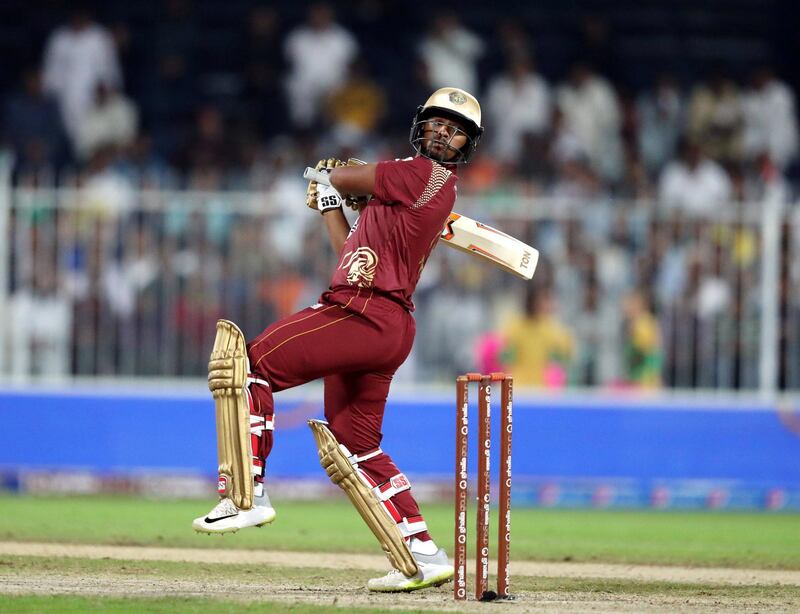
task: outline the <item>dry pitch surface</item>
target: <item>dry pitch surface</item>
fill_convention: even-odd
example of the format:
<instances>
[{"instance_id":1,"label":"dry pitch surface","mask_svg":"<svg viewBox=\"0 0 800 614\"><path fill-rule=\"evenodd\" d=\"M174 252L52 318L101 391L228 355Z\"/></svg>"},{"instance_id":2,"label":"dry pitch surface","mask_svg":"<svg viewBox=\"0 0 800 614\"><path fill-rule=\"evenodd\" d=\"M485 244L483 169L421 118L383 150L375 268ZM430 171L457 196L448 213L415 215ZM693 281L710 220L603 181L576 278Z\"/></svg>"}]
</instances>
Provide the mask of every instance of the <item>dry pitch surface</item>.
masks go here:
<instances>
[{"instance_id":1,"label":"dry pitch surface","mask_svg":"<svg viewBox=\"0 0 800 614\"><path fill-rule=\"evenodd\" d=\"M233 602L262 601L350 608L408 609L422 611L607 612L800 612L800 571L676 567L590 563L514 562L512 570L517 600L512 603L455 603L452 599L452 585L410 594L388 595L369 594L364 588L364 581L387 567L384 557L377 555L219 550L42 543L0 542L0 594L83 595L110 597L199 597ZM157 562L169 562L177 567L167 573L150 566ZM241 571L243 561L250 561L250 570ZM214 570L227 568L227 572L215 574Z\"/></svg>"}]
</instances>

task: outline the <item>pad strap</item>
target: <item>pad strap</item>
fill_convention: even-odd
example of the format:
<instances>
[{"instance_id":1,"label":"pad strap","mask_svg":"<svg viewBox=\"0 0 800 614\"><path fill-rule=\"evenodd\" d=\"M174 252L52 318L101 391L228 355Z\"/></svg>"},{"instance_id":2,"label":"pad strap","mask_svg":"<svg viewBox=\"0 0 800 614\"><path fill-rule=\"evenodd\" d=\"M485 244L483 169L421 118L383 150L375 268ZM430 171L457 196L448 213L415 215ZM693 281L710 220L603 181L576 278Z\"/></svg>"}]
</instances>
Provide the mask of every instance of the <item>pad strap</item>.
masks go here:
<instances>
[{"instance_id":1,"label":"pad strap","mask_svg":"<svg viewBox=\"0 0 800 614\"><path fill-rule=\"evenodd\" d=\"M339 444L343 452L348 459L354 467L357 467L359 463L368 460L377 456L383 453L381 448L377 448L376 450L366 453L360 456L354 454L350 454L349 450L343 444Z\"/></svg>"},{"instance_id":2,"label":"pad strap","mask_svg":"<svg viewBox=\"0 0 800 614\"><path fill-rule=\"evenodd\" d=\"M399 529L405 538L407 538L422 532L427 531L427 525L421 516L416 516L414 517L403 518L401 522L397 524Z\"/></svg>"},{"instance_id":3,"label":"pad strap","mask_svg":"<svg viewBox=\"0 0 800 614\"><path fill-rule=\"evenodd\" d=\"M411 486L409 481L403 473L399 473L383 484L373 489L373 491L378 499L382 501L386 501L402 491L410 490Z\"/></svg>"}]
</instances>

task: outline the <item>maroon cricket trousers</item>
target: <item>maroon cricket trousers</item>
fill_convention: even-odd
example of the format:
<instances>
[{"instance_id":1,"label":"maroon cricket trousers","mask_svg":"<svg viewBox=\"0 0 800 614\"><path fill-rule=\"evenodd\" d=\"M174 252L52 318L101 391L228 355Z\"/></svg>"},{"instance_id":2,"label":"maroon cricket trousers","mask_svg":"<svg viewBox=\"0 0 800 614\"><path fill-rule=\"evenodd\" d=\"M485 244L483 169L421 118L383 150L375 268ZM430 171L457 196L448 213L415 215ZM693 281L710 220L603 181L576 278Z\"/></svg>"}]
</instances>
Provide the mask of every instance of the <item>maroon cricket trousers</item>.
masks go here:
<instances>
[{"instance_id":1,"label":"maroon cricket trousers","mask_svg":"<svg viewBox=\"0 0 800 614\"><path fill-rule=\"evenodd\" d=\"M381 429L385 406L393 375L410 353L415 334L415 320L406 308L386 296L366 288L346 288L324 293L320 303L272 324L247 345L251 373L256 377L267 381L269 386L250 386L255 413L267 417L271 423L274 410L273 393L324 377L324 413L330 429L340 443L345 445L352 454L363 456L379 448L382 438ZM382 453L358 463L376 487L386 483L401 473L389 456ZM400 518L424 529L415 536L429 540L417 504L409 489L394 495L390 500ZM265 439L261 454L264 461L272 448L271 431Z\"/></svg>"}]
</instances>

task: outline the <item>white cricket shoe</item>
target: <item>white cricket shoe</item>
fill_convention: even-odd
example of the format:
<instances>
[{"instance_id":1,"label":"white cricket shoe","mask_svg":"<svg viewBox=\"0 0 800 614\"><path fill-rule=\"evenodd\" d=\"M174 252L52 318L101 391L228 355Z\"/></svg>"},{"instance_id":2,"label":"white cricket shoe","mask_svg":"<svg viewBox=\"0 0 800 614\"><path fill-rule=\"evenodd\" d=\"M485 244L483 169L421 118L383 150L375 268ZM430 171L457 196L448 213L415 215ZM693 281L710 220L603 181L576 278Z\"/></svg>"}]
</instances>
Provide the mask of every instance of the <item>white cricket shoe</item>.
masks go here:
<instances>
[{"instance_id":1,"label":"white cricket shoe","mask_svg":"<svg viewBox=\"0 0 800 614\"><path fill-rule=\"evenodd\" d=\"M367 584L368 590L376 592L409 592L431 587L437 587L451 580L454 574L454 567L450 563L444 550L440 548L433 554L426 554L415 551L416 540L412 540L411 550L420 571L414 577L408 577L398 570L394 569L382 577L370 579Z\"/></svg>"},{"instance_id":2,"label":"white cricket shoe","mask_svg":"<svg viewBox=\"0 0 800 614\"><path fill-rule=\"evenodd\" d=\"M220 534L230 532L234 532L247 527L260 527L273 521L276 517L276 513L265 493L262 497L255 497L253 507L249 510L241 510L228 498L224 498L206 515L195 519L192 524L195 531L199 532Z\"/></svg>"}]
</instances>

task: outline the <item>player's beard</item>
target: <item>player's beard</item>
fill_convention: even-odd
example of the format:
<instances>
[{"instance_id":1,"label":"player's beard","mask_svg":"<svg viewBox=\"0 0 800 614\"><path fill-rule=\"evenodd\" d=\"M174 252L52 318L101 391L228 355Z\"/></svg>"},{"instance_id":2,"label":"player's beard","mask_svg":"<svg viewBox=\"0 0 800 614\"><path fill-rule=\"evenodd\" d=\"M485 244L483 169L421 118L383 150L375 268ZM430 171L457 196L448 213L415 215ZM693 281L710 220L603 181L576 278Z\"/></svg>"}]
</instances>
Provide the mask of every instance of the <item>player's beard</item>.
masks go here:
<instances>
[{"instance_id":1,"label":"player's beard","mask_svg":"<svg viewBox=\"0 0 800 614\"><path fill-rule=\"evenodd\" d=\"M425 148L425 152L428 157L443 163L448 163L458 156L459 150L451 145L450 142L440 139L431 138L426 141ZM453 152L452 156L448 158L449 152Z\"/></svg>"}]
</instances>

